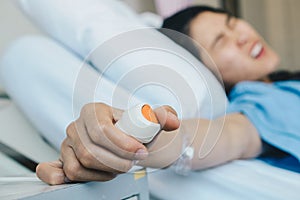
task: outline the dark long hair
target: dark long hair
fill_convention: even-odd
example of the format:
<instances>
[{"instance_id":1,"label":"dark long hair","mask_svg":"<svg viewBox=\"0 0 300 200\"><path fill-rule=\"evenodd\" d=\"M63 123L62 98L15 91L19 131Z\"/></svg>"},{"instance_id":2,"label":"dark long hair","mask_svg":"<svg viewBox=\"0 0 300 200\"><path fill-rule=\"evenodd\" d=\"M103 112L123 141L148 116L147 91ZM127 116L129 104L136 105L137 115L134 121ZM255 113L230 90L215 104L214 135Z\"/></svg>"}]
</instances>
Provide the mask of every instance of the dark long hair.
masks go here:
<instances>
[{"instance_id":1,"label":"dark long hair","mask_svg":"<svg viewBox=\"0 0 300 200\"><path fill-rule=\"evenodd\" d=\"M218 13L230 14L230 13L222 9L210 7L208 6L193 6L182 10L169 17L165 19L163 23L162 28L169 29L188 35L190 35L190 24L195 17L204 12L207 11Z\"/></svg>"},{"instance_id":2,"label":"dark long hair","mask_svg":"<svg viewBox=\"0 0 300 200\"><path fill-rule=\"evenodd\" d=\"M279 81L283 81L294 80L300 81L300 71L290 72L292 71L283 70L279 70L281 71L272 72L274 73L269 74L268 78L273 82Z\"/></svg>"},{"instance_id":3,"label":"dark long hair","mask_svg":"<svg viewBox=\"0 0 300 200\"><path fill-rule=\"evenodd\" d=\"M192 20L193 20L200 14L207 11L212 12L225 14L230 15L230 13L222 9L210 7L208 6L193 6L182 10L169 17L165 19L163 23L162 28L160 31L171 39L176 43L183 47L184 48L201 61L202 61L201 56L201 48L190 36L190 27Z\"/></svg>"}]
</instances>

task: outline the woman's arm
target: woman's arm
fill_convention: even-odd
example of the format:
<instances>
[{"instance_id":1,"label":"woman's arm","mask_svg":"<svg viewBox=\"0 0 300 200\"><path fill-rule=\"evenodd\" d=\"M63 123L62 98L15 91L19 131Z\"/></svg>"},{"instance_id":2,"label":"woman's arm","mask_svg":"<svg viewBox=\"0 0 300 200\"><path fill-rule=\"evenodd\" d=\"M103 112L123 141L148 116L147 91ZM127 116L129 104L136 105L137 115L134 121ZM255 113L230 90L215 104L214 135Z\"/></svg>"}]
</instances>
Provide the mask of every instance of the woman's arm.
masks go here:
<instances>
[{"instance_id":1,"label":"woman's arm","mask_svg":"<svg viewBox=\"0 0 300 200\"><path fill-rule=\"evenodd\" d=\"M169 166L179 158L182 151L183 140L187 138L195 152L192 162L192 169L202 169L222 164L229 161L237 159L256 157L261 151L261 142L256 130L247 118L240 114L231 114L212 121L199 119L183 120L179 128L179 121L171 108L167 107L163 107L155 110L158 120L162 126L164 131L159 134L154 141L146 145L142 144L130 136L124 133L115 127L114 123L120 118L122 111L103 104L90 104L84 107L79 118L74 122L70 124L67 130L67 137L64 141L61 148L61 157L59 161L51 163L43 163L38 166L37 171L37 175L44 181L50 184L61 184L67 181L104 181L112 179L118 174L126 172L131 168L133 164L137 164L148 167L163 168Z\"/></svg>"},{"instance_id":2,"label":"woman's arm","mask_svg":"<svg viewBox=\"0 0 300 200\"><path fill-rule=\"evenodd\" d=\"M181 121L180 129L170 132L161 132L155 141L148 146L149 155L146 160L140 162L139 164L149 167L162 168L170 165L179 158L182 151L184 140L188 138L190 144L194 149L194 156L192 162L192 169L197 170L215 166L234 160L239 159L252 158L257 156L260 154L262 146L261 140L255 128L245 116L239 113L226 115L215 120L194 119Z\"/></svg>"}]
</instances>

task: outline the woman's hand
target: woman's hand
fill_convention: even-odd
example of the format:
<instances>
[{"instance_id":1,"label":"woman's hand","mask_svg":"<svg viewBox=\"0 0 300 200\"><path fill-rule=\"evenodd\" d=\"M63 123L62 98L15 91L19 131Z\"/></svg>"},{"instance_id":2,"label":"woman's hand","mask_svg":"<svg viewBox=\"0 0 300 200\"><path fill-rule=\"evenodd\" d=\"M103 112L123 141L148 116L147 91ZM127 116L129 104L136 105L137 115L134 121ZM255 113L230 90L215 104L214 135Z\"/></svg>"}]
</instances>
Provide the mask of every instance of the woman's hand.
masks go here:
<instances>
[{"instance_id":1,"label":"woman's hand","mask_svg":"<svg viewBox=\"0 0 300 200\"><path fill-rule=\"evenodd\" d=\"M36 172L38 177L43 181L51 185L62 184L70 182L97 181L107 181L113 179L119 174L129 171L135 162L146 159L148 155L148 151L146 147L131 136L129 136L114 126L115 122L121 117L123 111L111 107L101 103L94 103L84 106L78 119L70 124L67 129L67 137L63 142L61 148L61 156L59 160L52 162L42 163L38 165ZM179 126L179 121L174 110L167 106L163 106L154 110L163 130L170 131L177 129Z\"/></svg>"}]
</instances>

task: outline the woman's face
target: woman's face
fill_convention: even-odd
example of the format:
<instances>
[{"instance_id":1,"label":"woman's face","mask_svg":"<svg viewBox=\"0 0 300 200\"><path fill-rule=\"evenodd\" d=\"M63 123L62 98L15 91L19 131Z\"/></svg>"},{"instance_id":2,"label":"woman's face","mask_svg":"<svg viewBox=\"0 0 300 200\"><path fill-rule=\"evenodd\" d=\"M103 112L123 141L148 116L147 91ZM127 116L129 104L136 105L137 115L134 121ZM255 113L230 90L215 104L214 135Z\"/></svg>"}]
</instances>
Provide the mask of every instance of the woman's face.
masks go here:
<instances>
[{"instance_id":1,"label":"woman's face","mask_svg":"<svg viewBox=\"0 0 300 200\"><path fill-rule=\"evenodd\" d=\"M200 51L201 57L204 63L213 70L213 66L216 66L220 73L224 82L233 85L244 80L257 80L264 77L268 74L275 70L279 62L279 57L265 42L253 28L248 23L243 20L227 16L226 14L210 12L206 11L198 15L190 24L190 36L201 45L201 47L205 49L207 53Z\"/></svg>"}]
</instances>

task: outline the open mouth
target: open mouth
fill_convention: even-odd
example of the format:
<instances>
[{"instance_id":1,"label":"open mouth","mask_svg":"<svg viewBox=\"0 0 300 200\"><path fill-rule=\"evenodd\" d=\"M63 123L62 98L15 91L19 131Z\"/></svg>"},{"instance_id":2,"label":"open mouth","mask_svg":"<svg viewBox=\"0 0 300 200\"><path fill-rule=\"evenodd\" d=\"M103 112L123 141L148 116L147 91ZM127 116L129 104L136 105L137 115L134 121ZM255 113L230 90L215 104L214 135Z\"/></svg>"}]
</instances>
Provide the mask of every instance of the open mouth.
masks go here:
<instances>
[{"instance_id":1,"label":"open mouth","mask_svg":"<svg viewBox=\"0 0 300 200\"><path fill-rule=\"evenodd\" d=\"M251 54L250 52L251 57L256 59L257 58L262 54L263 50L263 46L262 44L258 42L259 43L256 43L252 49Z\"/></svg>"}]
</instances>

